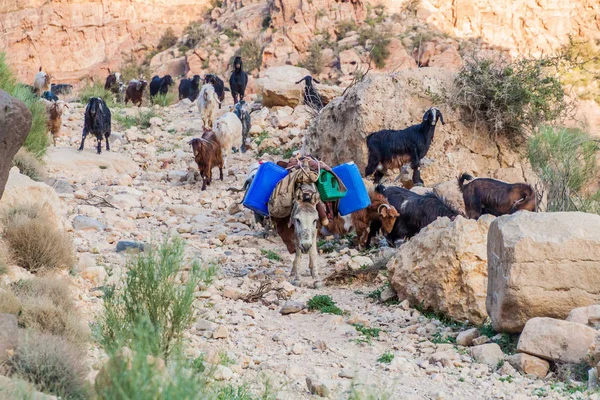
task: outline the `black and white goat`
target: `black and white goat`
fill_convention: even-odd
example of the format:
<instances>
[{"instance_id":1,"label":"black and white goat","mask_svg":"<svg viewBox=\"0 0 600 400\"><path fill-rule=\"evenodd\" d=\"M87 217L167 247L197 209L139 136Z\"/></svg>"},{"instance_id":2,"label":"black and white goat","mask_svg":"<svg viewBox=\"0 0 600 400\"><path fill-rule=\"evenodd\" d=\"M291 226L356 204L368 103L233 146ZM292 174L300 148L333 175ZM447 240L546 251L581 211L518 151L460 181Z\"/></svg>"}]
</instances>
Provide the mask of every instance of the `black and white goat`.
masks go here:
<instances>
[{"instance_id":1,"label":"black and white goat","mask_svg":"<svg viewBox=\"0 0 600 400\"><path fill-rule=\"evenodd\" d=\"M251 123L250 108L245 100L241 100L235 104L233 112L240 120L242 124L242 143L240 149L242 153L246 153L246 146L249 133L251 127Z\"/></svg>"},{"instance_id":2,"label":"black and white goat","mask_svg":"<svg viewBox=\"0 0 600 400\"><path fill-rule=\"evenodd\" d=\"M236 56L234 60L234 68L229 80L230 88L235 105L236 104L244 99L246 87L248 82L248 77L247 73L243 69L243 62L241 57Z\"/></svg>"},{"instance_id":3,"label":"black and white goat","mask_svg":"<svg viewBox=\"0 0 600 400\"><path fill-rule=\"evenodd\" d=\"M386 170L393 167L399 168L408 162L413 170L413 185L423 185L419 169L420 163L427 153L431 145L434 135L436 124L439 119L445 125L441 111L433 106L424 114L422 123L414 125L402 130L382 130L371 134L367 137L368 157L368 163L365 170L365 177L374 174L374 182L378 183L385 174Z\"/></svg>"},{"instance_id":4,"label":"black and white goat","mask_svg":"<svg viewBox=\"0 0 600 400\"><path fill-rule=\"evenodd\" d=\"M157 75L152 78L149 86L151 99L153 99L156 95L160 94L165 95L167 94L170 86L175 84L171 76L172 75L166 75L161 78Z\"/></svg>"},{"instance_id":5,"label":"black and white goat","mask_svg":"<svg viewBox=\"0 0 600 400\"><path fill-rule=\"evenodd\" d=\"M305 105L313 109L318 112L324 107L323 101L320 95L316 89L313 85L313 81L318 84L320 84L319 80L313 79L309 74L295 84L299 84L304 81L305 84L303 92L303 101Z\"/></svg>"},{"instance_id":6,"label":"black and white goat","mask_svg":"<svg viewBox=\"0 0 600 400\"><path fill-rule=\"evenodd\" d=\"M212 84L217 95L219 100L219 108L220 110L225 97L224 93L226 89L225 89L223 80L222 80L217 76L213 74L207 74L204 79L204 83L207 84Z\"/></svg>"},{"instance_id":7,"label":"black and white goat","mask_svg":"<svg viewBox=\"0 0 600 400\"><path fill-rule=\"evenodd\" d=\"M97 153L101 155L101 143L103 136L106 141L106 150L110 152L109 140L108 140L111 134L111 113L105 102L100 97L95 97L90 99L86 107L84 118L84 125L81 143L78 151L83 151L85 139L88 134L93 134L97 140Z\"/></svg>"},{"instance_id":8,"label":"black and white goat","mask_svg":"<svg viewBox=\"0 0 600 400\"><path fill-rule=\"evenodd\" d=\"M68 84L53 84L52 82L50 91L54 94L57 95L67 95L72 93L73 87L72 85Z\"/></svg>"},{"instance_id":9,"label":"black and white goat","mask_svg":"<svg viewBox=\"0 0 600 400\"><path fill-rule=\"evenodd\" d=\"M394 244L399 240L405 240L414 236L439 217L447 217L453 220L460 214L446 200L433 193L429 193L424 195L420 195L400 187L385 187L382 185L377 185L375 191L384 195L391 205L395 207L399 214L392 230L387 236L388 242Z\"/></svg>"}]
</instances>

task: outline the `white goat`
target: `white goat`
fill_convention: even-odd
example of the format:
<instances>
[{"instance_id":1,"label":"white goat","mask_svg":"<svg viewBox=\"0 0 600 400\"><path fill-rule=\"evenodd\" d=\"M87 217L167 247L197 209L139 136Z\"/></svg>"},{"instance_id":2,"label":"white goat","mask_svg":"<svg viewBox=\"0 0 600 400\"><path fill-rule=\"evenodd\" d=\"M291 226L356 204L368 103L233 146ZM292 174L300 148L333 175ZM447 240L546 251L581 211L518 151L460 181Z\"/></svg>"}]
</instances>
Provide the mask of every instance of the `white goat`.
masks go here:
<instances>
[{"instance_id":1,"label":"white goat","mask_svg":"<svg viewBox=\"0 0 600 400\"><path fill-rule=\"evenodd\" d=\"M238 117L232 112L227 112L216 120L213 130L221 144L225 168L227 168L227 163L228 157L232 150L232 147L239 149L242 143L242 124Z\"/></svg>"},{"instance_id":2,"label":"white goat","mask_svg":"<svg viewBox=\"0 0 600 400\"><path fill-rule=\"evenodd\" d=\"M42 71L42 68L40 66L39 72L35 76L33 84L34 90L37 95L41 95L45 91L49 91L51 82L52 76Z\"/></svg>"},{"instance_id":3,"label":"white goat","mask_svg":"<svg viewBox=\"0 0 600 400\"><path fill-rule=\"evenodd\" d=\"M201 115L205 129L212 129L214 123L216 118L216 115L220 102L217 95L213 85L211 84L206 84L202 86L200 93L198 97L198 109Z\"/></svg>"}]
</instances>

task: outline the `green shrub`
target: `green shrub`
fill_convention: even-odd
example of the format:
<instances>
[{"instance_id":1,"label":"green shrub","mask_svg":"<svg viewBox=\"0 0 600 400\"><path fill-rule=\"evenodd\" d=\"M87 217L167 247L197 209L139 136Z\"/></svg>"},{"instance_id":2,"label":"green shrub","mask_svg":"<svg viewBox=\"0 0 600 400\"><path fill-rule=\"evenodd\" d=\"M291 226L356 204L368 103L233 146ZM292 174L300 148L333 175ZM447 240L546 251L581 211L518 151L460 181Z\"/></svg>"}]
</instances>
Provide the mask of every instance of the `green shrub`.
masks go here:
<instances>
[{"instance_id":1,"label":"green shrub","mask_svg":"<svg viewBox=\"0 0 600 400\"><path fill-rule=\"evenodd\" d=\"M172 28L168 27L163 34L160 39L157 47L159 51L165 50L173 46L177 43L178 39L178 38L175 34Z\"/></svg>"},{"instance_id":2,"label":"green shrub","mask_svg":"<svg viewBox=\"0 0 600 400\"><path fill-rule=\"evenodd\" d=\"M49 393L68 399L88 399L91 394L86 379L88 370L82 359L83 353L79 347L75 347L62 338L53 335L29 331L20 339L14 355L7 362L7 367L12 376L23 379L35 384L37 389L45 393Z\"/></svg>"},{"instance_id":3,"label":"green shrub","mask_svg":"<svg viewBox=\"0 0 600 400\"><path fill-rule=\"evenodd\" d=\"M24 144L25 148L36 157L41 159L45 154L50 143L50 140L47 129L47 113L44 105L35 94L34 94L26 87L16 84L16 78L5 60L5 53L0 52L0 88L16 98L24 102L32 113L32 126Z\"/></svg>"},{"instance_id":4,"label":"green shrub","mask_svg":"<svg viewBox=\"0 0 600 400\"><path fill-rule=\"evenodd\" d=\"M89 338L89 333L86 327L80 323L81 319L72 300L68 282L60 279L44 278L36 278L28 280L22 280L14 285L13 290L21 305L18 320L20 326L40 332L62 337L73 344L84 344Z\"/></svg>"},{"instance_id":5,"label":"green shrub","mask_svg":"<svg viewBox=\"0 0 600 400\"><path fill-rule=\"evenodd\" d=\"M180 275L183 271L183 253L184 245L181 239L175 238L170 240L166 239L157 249L149 249L128 262L128 270L124 288L119 291L113 286L106 287L104 304L105 308L104 324L101 341L106 350L117 349L125 345L130 346L138 340L136 333L141 325L144 331L150 332L148 348L145 352L167 358L181 337L183 331L191 322L193 314L192 304L195 298L194 292L199 283L200 265L195 261L187 275L187 283L179 283Z\"/></svg>"},{"instance_id":6,"label":"green shrub","mask_svg":"<svg viewBox=\"0 0 600 400\"><path fill-rule=\"evenodd\" d=\"M324 66L324 62L322 52L322 42L313 42L309 48L306 57L300 62L299 66L307 69L314 74L320 74L323 70Z\"/></svg>"},{"instance_id":7,"label":"green shrub","mask_svg":"<svg viewBox=\"0 0 600 400\"><path fill-rule=\"evenodd\" d=\"M13 158L12 165L20 169L21 174L25 175L29 177L35 181L43 181L44 173L42 163L35 156L25 149L21 148Z\"/></svg>"},{"instance_id":8,"label":"green shrub","mask_svg":"<svg viewBox=\"0 0 600 400\"><path fill-rule=\"evenodd\" d=\"M311 298L307 303L308 309L311 310L317 310L323 312L321 313L326 313L330 314L341 315L345 312L339 308L335 303L330 296L326 295L316 295Z\"/></svg>"},{"instance_id":9,"label":"green shrub","mask_svg":"<svg viewBox=\"0 0 600 400\"><path fill-rule=\"evenodd\" d=\"M120 124L124 129L128 129L134 126L136 126L142 129L148 129L151 125L149 120L155 117L158 117L158 114L153 110L151 109L147 111L139 111L136 116L125 115L118 113L114 113L114 120Z\"/></svg>"},{"instance_id":10,"label":"green shrub","mask_svg":"<svg viewBox=\"0 0 600 400\"><path fill-rule=\"evenodd\" d=\"M277 253L271 250L261 249L261 254L267 258L268 259L274 261L280 261L282 260L281 256Z\"/></svg>"},{"instance_id":11,"label":"green shrub","mask_svg":"<svg viewBox=\"0 0 600 400\"><path fill-rule=\"evenodd\" d=\"M347 33L358 30L358 26L356 22L353 20L345 20L337 23L335 27L335 31L337 36L338 41L342 39L346 36Z\"/></svg>"},{"instance_id":12,"label":"green shrub","mask_svg":"<svg viewBox=\"0 0 600 400\"><path fill-rule=\"evenodd\" d=\"M371 59L378 68L385 68L386 62L390 55L389 47L391 40L388 38L390 34L378 30L373 27L361 30L359 36L359 43L363 46L369 46L370 56Z\"/></svg>"},{"instance_id":13,"label":"green shrub","mask_svg":"<svg viewBox=\"0 0 600 400\"><path fill-rule=\"evenodd\" d=\"M3 235L12 259L15 263L31 272L36 272L60 269L70 269L74 264L74 259L72 243L69 236L58 228L48 215L37 206L20 206L11 208L4 217L4 228Z\"/></svg>"},{"instance_id":14,"label":"green shrub","mask_svg":"<svg viewBox=\"0 0 600 400\"><path fill-rule=\"evenodd\" d=\"M100 82L94 82L91 86L87 86L80 91L79 96L79 100L83 105L87 104L90 99L94 97L98 97L104 100L109 107L110 108L115 106L114 95L109 91L104 89L104 85Z\"/></svg>"},{"instance_id":15,"label":"green shrub","mask_svg":"<svg viewBox=\"0 0 600 400\"><path fill-rule=\"evenodd\" d=\"M147 64L142 62L138 62L135 56L132 54L127 58L126 58L120 68L120 73L121 71L123 81L127 83L133 79L143 79L147 80L151 78L151 70L148 65L149 61L148 57L146 57Z\"/></svg>"},{"instance_id":16,"label":"green shrub","mask_svg":"<svg viewBox=\"0 0 600 400\"><path fill-rule=\"evenodd\" d=\"M159 94L155 96L153 100L154 104L157 104L163 107L167 107L174 103L176 98L174 93L169 92L165 94Z\"/></svg>"},{"instance_id":17,"label":"green shrub","mask_svg":"<svg viewBox=\"0 0 600 400\"><path fill-rule=\"evenodd\" d=\"M206 30L200 22L191 22L184 30L184 35L188 36L186 44L188 46L191 48L195 47L203 41L207 36Z\"/></svg>"},{"instance_id":18,"label":"green shrub","mask_svg":"<svg viewBox=\"0 0 600 400\"><path fill-rule=\"evenodd\" d=\"M464 64L455 79L451 103L461 108L465 117L469 120L487 127L492 136L503 134L513 138L519 138L527 131L532 131L541 124L555 120L563 115L567 108L563 86L559 80L551 72L558 67L558 59L542 57L512 61L473 58L464 60Z\"/></svg>"},{"instance_id":19,"label":"green shrub","mask_svg":"<svg viewBox=\"0 0 600 400\"><path fill-rule=\"evenodd\" d=\"M242 39L239 44L239 48L234 55L241 56L244 64L244 69L248 72L250 72L260 68L262 65L262 54L263 50L260 44L257 39Z\"/></svg>"},{"instance_id":20,"label":"green shrub","mask_svg":"<svg viewBox=\"0 0 600 400\"><path fill-rule=\"evenodd\" d=\"M547 211L583 211L600 213L600 203L597 195L592 195L587 192L588 187L597 179L598 168L596 164L596 160L600 147L589 135L577 129L547 127L541 127L539 132L529 140L528 153L530 163L539 176L547 192Z\"/></svg>"},{"instance_id":21,"label":"green shrub","mask_svg":"<svg viewBox=\"0 0 600 400\"><path fill-rule=\"evenodd\" d=\"M393 360L394 359L394 355L393 353L388 351L378 358L378 362L386 364L390 364Z\"/></svg>"}]
</instances>

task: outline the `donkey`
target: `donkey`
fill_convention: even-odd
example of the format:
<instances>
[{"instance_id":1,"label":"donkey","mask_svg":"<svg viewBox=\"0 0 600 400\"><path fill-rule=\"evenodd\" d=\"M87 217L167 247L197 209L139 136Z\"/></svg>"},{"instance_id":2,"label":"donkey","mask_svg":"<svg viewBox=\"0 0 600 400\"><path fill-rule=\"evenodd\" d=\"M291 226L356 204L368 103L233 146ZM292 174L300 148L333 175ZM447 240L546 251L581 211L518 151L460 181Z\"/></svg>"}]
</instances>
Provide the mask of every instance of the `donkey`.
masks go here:
<instances>
[{"instance_id":1,"label":"donkey","mask_svg":"<svg viewBox=\"0 0 600 400\"><path fill-rule=\"evenodd\" d=\"M322 287L322 282L319 277L319 272L317 263L318 251L316 242L317 234L317 226L319 219L319 214L317 207L321 200L315 184L312 184L302 184L296 191L292 211L290 216L286 218L277 218L271 217L276 227L277 232L286 246L290 254L295 254L295 256L290 276L293 284L298 285L299 281L298 267L302 258L302 254L309 254L309 267L314 283L314 287L318 288Z\"/></svg>"}]
</instances>

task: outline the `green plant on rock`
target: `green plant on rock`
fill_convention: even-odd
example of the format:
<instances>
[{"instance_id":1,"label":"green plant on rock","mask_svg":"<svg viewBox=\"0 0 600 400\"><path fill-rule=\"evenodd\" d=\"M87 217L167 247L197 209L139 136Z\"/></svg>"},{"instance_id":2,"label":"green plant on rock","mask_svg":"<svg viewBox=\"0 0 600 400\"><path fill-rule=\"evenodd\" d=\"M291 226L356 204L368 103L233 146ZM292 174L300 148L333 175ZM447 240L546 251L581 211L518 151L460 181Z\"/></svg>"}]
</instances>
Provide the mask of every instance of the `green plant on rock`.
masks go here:
<instances>
[{"instance_id":1,"label":"green plant on rock","mask_svg":"<svg viewBox=\"0 0 600 400\"><path fill-rule=\"evenodd\" d=\"M307 302L308 310L317 310L323 313L333 314L340 315L344 314L344 311L338 307L330 296L326 295L315 295Z\"/></svg>"},{"instance_id":2,"label":"green plant on rock","mask_svg":"<svg viewBox=\"0 0 600 400\"><path fill-rule=\"evenodd\" d=\"M313 42L308 49L308 53L298 66L308 69L312 73L316 75L320 74L323 70L324 66L324 61L322 51L323 42Z\"/></svg>"},{"instance_id":3,"label":"green plant on rock","mask_svg":"<svg viewBox=\"0 0 600 400\"><path fill-rule=\"evenodd\" d=\"M178 39L174 32L172 28L168 27L165 31L161 37L159 41L159 43L157 47L159 51L165 50L173 46L177 43Z\"/></svg>"},{"instance_id":4,"label":"green plant on rock","mask_svg":"<svg viewBox=\"0 0 600 400\"><path fill-rule=\"evenodd\" d=\"M105 90L104 85L100 82L94 82L91 86L87 86L80 91L79 96L79 101L83 104L87 104L90 99L94 97L98 97L104 100L109 107L110 108L114 107L117 105L114 100L114 94L107 90Z\"/></svg>"},{"instance_id":5,"label":"green plant on rock","mask_svg":"<svg viewBox=\"0 0 600 400\"><path fill-rule=\"evenodd\" d=\"M379 357L377 361L380 363L389 364L393 361L394 358L394 354L392 352L388 351Z\"/></svg>"},{"instance_id":6,"label":"green plant on rock","mask_svg":"<svg viewBox=\"0 0 600 400\"><path fill-rule=\"evenodd\" d=\"M186 45L192 48L196 47L199 44L207 37L207 33L201 22L194 21L187 25L183 33L187 36L187 40Z\"/></svg>"},{"instance_id":7,"label":"green plant on rock","mask_svg":"<svg viewBox=\"0 0 600 400\"><path fill-rule=\"evenodd\" d=\"M235 52L235 56L241 56L244 64L244 69L249 73L255 70L260 69L262 65L262 61L263 49L261 45L257 39L242 39L239 43L239 49Z\"/></svg>"},{"instance_id":8,"label":"green plant on rock","mask_svg":"<svg viewBox=\"0 0 600 400\"><path fill-rule=\"evenodd\" d=\"M453 105L460 108L463 114L469 121L486 126L492 138L500 134L513 139L522 139L525 134L534 130L540 125L563 117L568 109L563 86L555 74L561 64L560 59L550 57L530 58L523 58L512 61L473 57L465 59L462 67L455 79L451 99Z\"/></svg>"},{"instance_id":9,"label":"green plant on rock","mask_svg":"<svg viewBox=\"0 0 600 400\"><path fill-rule=\"evenodd\" d=\"M266 258L273 261L282 261L282 260L281 256L277 253L271 250L261 249L261 254Z\"/></svg>"}]
</instances>

